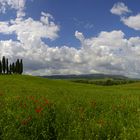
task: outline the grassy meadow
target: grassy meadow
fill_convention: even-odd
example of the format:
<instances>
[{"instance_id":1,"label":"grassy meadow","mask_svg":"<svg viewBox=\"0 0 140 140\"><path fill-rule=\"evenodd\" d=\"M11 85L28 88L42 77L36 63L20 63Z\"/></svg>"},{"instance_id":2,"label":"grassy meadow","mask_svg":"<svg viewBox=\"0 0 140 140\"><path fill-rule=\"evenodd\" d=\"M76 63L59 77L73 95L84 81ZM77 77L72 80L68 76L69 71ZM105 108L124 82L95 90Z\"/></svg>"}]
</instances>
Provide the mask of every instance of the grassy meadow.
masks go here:
<instances>
[{"instance_id":1,"label":"grassy meadow","mask_svg":"<svg viewBox=\"0 0 140 140\"><path fill-rule=\"evenodd\" d=\"M12 75L7 76L2 74L0 77L0 139L5 140L73 140L140 140L140 82L122 85L102 86L92 84L76 83L70 81L62 80L50 80L37 77L30 76Z\"/></svg>"}]
</instances>

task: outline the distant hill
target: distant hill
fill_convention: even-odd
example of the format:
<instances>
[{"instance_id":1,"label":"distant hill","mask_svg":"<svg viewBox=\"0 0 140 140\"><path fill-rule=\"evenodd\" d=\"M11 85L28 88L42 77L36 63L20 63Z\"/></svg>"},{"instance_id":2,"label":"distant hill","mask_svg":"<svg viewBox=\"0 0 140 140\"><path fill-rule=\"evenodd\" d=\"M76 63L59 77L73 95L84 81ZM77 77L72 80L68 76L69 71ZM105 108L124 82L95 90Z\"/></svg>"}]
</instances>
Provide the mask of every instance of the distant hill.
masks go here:
<instances>
[{"instance_id":1,"label":"distant hill","mask_svg":"<svg viewBox=\"0 0 140 140\"><path fill-rule=\"evenodd\" d=\"M83 74L81 75L58 75L44 76L40 76L42 77L52 79L102 79L106 78L119 79L127 79L129 78L121 75L116 75L102 74Z\"/></svg>"}]
</instances>

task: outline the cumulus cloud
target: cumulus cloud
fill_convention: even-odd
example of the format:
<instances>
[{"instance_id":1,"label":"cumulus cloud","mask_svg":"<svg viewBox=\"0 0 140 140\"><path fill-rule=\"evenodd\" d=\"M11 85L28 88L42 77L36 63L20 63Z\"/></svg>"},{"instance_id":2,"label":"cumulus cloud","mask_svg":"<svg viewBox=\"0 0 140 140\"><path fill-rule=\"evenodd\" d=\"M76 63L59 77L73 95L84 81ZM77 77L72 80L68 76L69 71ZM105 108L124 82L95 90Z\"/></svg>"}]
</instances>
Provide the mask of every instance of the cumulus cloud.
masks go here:
<instances>
[{"instance_id":1,"label":"cumulus cloud","mask_svg":"<svg viewBox=\"0 0 140 140\"><path fill-rule=\"evenodd\" d=\"M49 21L53 18L52 17L50 14L43 13L42 11L40 21L36 21L31 18L24 19L20 19L20 21L18 18L14 20L11 20L7 22L0 22L0 33L7 34L11 34L15 33L17 36L17 38L21 43L28 44L33 41L38 40L40 40L42 38L48 38L53 40L54 39L58 37L57 31L58 33L59 29L59 26L55 25L53 21Z\"/></svg>"},{"instance_id":2,"label":"cumulus cloud","mask_svg":"<svg viewBox=\"0 0 140 140\"><path fill-rule=\"evenodd\" d=\"M135 30L140 30L140 14L138 14L134 16L135 15L131 16L127 16L124 14L129 13L133 12L132 11L128 9L128 8L124 3L120 2L119 2L115 4L114 5L110 11L113 15L114 14L121 16L121 20L124 24L125 25Z\"/></svg>"},{"instance_id":3,"label":"cumulus cloud","mask_svg":"<svg viewBox=\"0 0 140 140\"><path fill-rule=\"evenodd\" d=\"M8 41L0 41L0 56L4 55L10 58L11 61L17 58L23 58L24 62L25 72L28 74L38 75L51 74L67 74L98 73L102 73L121 74L129 76L137 76L140 71L138 58L140 57L140 37L133 37L129 39L125 39L125 34L121 31L114 31L109 32L101 32L98 36L90 38L85 38L83 33L76 31L75 34L76 38L81 42L81 48L77 49L73 47L67 46L51 47L46 44L41 40L41 36L37 36L37 38L29 39L27 44L25 39L20 39L21 37L18 38L21 40L15 41L10 40ZM15 25L8 25L9 30L4 32L8 33L12 32L10 28ZM28 37L31 38L32 34L28 34ZM14 23L18 24L15 21ZM18 37L18 30L17 35ZM31 21L34 22L36 21ZM14 30L15 32L15 27Z\"/></svg>"},{"instance_id":4,"label":"cumulus cloud","mask_svg":"<svg viewBox=\"0 0 140 140\"><path fill-rule=\"evenodd\" d=\"M131 9L130 11L127 6L122 2L118 2L117 4L116 2L110 11L112 14L119 15L119 16L129 13L131 13Z\"/></svg>"},{"instance_id":5,"label":"cumulus cloud","mask_svg":"<svg viewBox=\"0 0 140 140\"><path fill-rule=\"evenodd\" d=\"M94 37L87 39L82 40L82 41L84 48L81 48L82 54L82 58L84 58L85 59L81 61L86 63L86 64L87 71L96 70L94 71L103 72L117 74L121 74L129 76L134 76L139 75L139 67L140 61L139 63L138 59L140 56L139 49L140 51L140 37L132 37L128 39L125 38L125 34L121 31L113 31L109 32L102 32L96 37Z\"/></svg>"},{"instance_id":6,"label":"cumulus cloud","mask_svg":"<svg viewBox=\"0 0 140 140\"><path fill-rule=\"evenodd\" d=\"M131 28L135 29L136 30L140 30L140 14L135 15L137 16L133 16L125 17L121 18L121 21L126 25Z\"/></svg>"},{"instance_id":7,"label":"cumulus cloud","mask_svg":"<svg viewBox=\"0 0 140 140\"><path fill-rule=\"evenodd\" d=\"M17 12L17 17L20 17L25 16L25 12L24 11L26 0L0 0L0 12L2 13L6 13L6 10L11 9L15 9Z\"/></svg>"}]
</instances>

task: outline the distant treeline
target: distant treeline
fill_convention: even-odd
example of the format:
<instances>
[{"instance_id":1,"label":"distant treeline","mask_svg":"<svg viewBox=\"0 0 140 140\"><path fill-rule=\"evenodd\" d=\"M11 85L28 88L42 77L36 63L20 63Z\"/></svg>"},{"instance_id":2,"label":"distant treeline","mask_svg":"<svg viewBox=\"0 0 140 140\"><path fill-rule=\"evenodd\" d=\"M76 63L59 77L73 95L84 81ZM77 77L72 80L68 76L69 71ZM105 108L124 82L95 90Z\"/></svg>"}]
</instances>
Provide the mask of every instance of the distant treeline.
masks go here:
<instances>
[{"instance_id":1,"label":"distant treeline","mask_svg":"<svg viewBox=\"0 0 140 140\"><path fill-rule=\"evenodd\" d=\"M117 79L119 80L113 79L109 79L95 80L89 80L83 79L79 79L77 80L71 80L74 82L79 83L92 84L106 86L119 85L132 83L139 82L139 80L135 80L123 79Z\"/></svg>"},{"instance_id":2,"label":"distant treeline","mask_svg":"<svg viewBox=\"0 0 140 140\"><path fill-rule=\"evenodd\" d=\"M23 63L22 59L19 60L18 58L17 61L12 63L9 63L8 57L7 59L4 55L2 58L2 60L0 60L0 74L22 74L23 72Z\"/></svg>"}]
</instances>

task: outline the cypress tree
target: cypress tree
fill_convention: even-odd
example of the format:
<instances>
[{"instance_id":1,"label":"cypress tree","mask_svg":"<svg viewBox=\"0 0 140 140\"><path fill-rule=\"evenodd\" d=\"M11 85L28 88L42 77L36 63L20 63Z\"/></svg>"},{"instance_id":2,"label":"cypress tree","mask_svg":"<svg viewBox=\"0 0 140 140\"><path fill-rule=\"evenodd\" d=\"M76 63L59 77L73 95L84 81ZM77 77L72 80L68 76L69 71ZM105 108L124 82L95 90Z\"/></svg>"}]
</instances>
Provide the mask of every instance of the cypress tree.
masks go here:
<instances>
[{"instance_id":1,"label":"cypress tree","mask_svg":"<svg viewBox=\"0 0 140 140\"><path fill-rule=\"evenodd\" d=\"M19 60L18 58L17 60L14 64L14 61L11 65L11 62L9 66L9 62L8 59L4 58L6 57L4 56L3 56L1 61L0 59L0 74L6 74L4 73L9 74L13 74L11 73L15 74L13 73L22 74L23 72L23 60L21 59Z\"/></svg>"},{"instance_id":2,"label":"cypress tree","mask_svg":"<svg viewBox=\"0 0 140 140\"><path fill-rule=\"evenodd\" d=\"M12 72L12 65L10 63L9 70L10 75Z\"/></svg>"},{"instance_id":3,"label":"cypress tree","mask_svg":"<svg viewBox=\"0 0 140 140\"><path fill-rule=\"evenodd\" d=\"M0 74L2 74L2 63L0 59Z\"/></svg>"},{"instance_id":4,"label":"cypress tree","mask_svg":"<svg viewBox=\"0 0 140 140\"><path fill-rule=\"evenodd\" d=\"M9 72L9 70L8 59L6 59L6 69L7 75Z\"/></svg>"},{"instance_id":5,"label":"cypress tree","mask_svg":"<svg viewBox=\"0 0 140 140\"><path fill-rule=\"evenodd\" d=\"M14 75L15 71L15 65L16 64L12 63L12 72Z\"/></svg>"},{"instance_id":6,"label":"cypress tree","mask_svg":"<svg viewBox=\"0 0 140 140\"><path fill-rule=\"evenodd\" d=\"M23 62L21 58L20 63L20 71L19 71L21 75L23 72Z\"/></svg>"},{"instance_id":7,"label":"cypress tree","mask_svg":"<svg viewBox=\"0 0 140 140\"><path fill-rule=\"evenodd\" d=\"M3 56L2 61L2 68L4 75L6 70L6 65L5 56Z\"/></svg>"},{"instance_id":8,"label":"cypress tree","mask_svg":"<svg viewBox=\"0 0 140 140\"><path fill-rule=\"evenodd\" d=\"M16 73L19 74L20 72L20 64L19 59L17 59L16 64Z\"/></svg>"}]
</instances>

